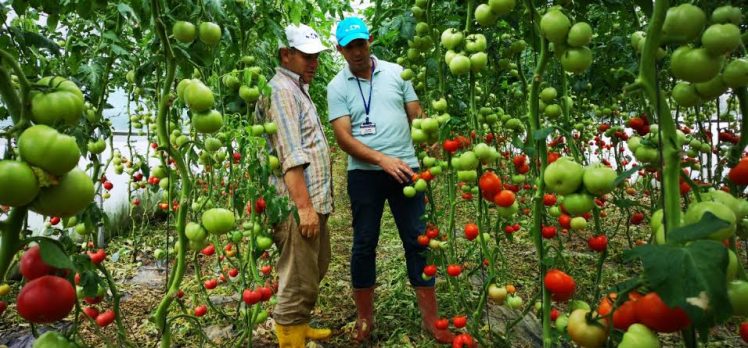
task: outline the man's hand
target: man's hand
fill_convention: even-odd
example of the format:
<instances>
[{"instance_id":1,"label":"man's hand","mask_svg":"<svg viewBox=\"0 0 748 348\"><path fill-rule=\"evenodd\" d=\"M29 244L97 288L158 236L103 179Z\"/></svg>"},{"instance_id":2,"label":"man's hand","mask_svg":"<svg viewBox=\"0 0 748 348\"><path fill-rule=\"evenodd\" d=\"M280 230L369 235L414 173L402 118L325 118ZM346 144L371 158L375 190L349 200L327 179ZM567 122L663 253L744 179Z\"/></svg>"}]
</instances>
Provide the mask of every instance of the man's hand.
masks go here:
<instances>
[{"instance_id":1,"label":"man's hand","mask_svg":"<svg viewBox=\"0 0 748 348\"><path fill-rule=\"evenodd\" d=\"M311 206L306 208L301 208L298 210L300 221L299 225L301 236L308 238L312 238L316 237L319 232L319 218L315 209Z\"/></svg>"},{"instance_id":2,"label":"man's hand","mask_svg":"<svg viewBox=\"0 0 748 348\"><path fill-rule=\"evenodd\" d=\"M408 165L403 161L399 159L383 155L378 164L383 170L394 178L400 183L402 184L406 183L410 181L414 173Z\"/></svg>"}]
</instances>

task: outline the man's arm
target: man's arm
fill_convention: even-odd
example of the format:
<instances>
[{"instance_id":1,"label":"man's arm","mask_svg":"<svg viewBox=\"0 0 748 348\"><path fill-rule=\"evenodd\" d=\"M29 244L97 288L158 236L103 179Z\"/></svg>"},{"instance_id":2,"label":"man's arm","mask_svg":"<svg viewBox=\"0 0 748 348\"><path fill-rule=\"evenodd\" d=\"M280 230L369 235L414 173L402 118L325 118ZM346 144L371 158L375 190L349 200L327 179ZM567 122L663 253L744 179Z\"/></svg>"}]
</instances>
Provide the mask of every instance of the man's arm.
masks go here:
<instances>
[{"instance_id":1,"label":"man's arm","mask_svg":"<svg viewBox=\"0 0 748 348\"><path fill-rule=\"evenodd\" d=\"M417 100L405 103L405 110L408 118L409 124L412 124L412 121L416 118L423 117L423 113L422 109L418 100Z\"/></svg>"},{"instance_id":2,"label":"man's arm","mask_svg":"<svg viewBox=\"0 0 748 348\"><path fill-rule=\"evenodd\" d=\"M380 166L384 171L401 183L405 183L409 181L414 173L408 165L403 161L397 158L387 156L377 151L372 149L353 137L352 133L351 118L349 114L338 118L332 121L333 130L337 141L342 150L354 157L365 162Z\"/></svg>"},{"instance_id":3,"label":"man's arm","mask_svg":"<svg viewBox=\"0 0 748 348\"><path fill-rule=\"evenodd\" d=\"M317 213L311 202L304 176L303 170L303 166L296 166L286 171L284 175L284 181L288 189L290 197L295 204L299 213L300 223L300 231L303 237L314 238L319 232L319 221Z\"/></svg>"}]
</instances>

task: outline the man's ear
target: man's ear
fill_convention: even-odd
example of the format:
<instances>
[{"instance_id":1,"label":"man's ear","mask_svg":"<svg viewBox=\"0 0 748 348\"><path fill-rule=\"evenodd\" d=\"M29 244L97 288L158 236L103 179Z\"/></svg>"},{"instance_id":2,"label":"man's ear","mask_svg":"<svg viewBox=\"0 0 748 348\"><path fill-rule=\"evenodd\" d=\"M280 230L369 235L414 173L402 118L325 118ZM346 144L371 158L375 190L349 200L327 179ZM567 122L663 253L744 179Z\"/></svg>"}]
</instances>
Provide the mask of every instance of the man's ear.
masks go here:
<instances>
[{"instance_id":1,"label":"man's ear","mask_svg":"<svg viewBox=\"0 0 748 348\"><path fill-rule=\"evenodd\" d=\"M336 50L341 53L342 53L343 47L339 45L336 45Z\"/></svg>"},{"instance_id":2,"label":"man's ear","mask_svg":"<svg viewBox=\"0 0 748 348\"><path fill-rule=\"evenodd\" d=\"M368 40L369 44L373 43L373 35L370 34L369 38Z\"/></svg>"}]
</instances>

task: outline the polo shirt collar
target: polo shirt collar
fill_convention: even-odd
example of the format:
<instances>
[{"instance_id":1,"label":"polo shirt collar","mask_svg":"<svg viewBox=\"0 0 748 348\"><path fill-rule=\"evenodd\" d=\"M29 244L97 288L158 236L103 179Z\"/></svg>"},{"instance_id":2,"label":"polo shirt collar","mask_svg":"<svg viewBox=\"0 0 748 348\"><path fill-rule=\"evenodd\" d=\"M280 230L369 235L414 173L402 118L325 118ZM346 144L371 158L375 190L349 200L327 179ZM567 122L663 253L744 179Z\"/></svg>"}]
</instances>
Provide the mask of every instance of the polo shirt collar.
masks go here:
<instances>
[{"instance_id":1,"label":"polo shirt collar","mask_svg":"<svg viewBox=\"0 0 748 348\"><path fill-rule=\"evenodd\" d=\"M378 58L372 54L373 55L370 55L371 59L373 59L375 64L374 74L378 74L381 70L381 66L380 62ZM346 68L344 70L344 75L348 81L349 80L353 79L356 77L350 70L350 68L348 64L346 64Z\"/></svg>"}]
</instances>

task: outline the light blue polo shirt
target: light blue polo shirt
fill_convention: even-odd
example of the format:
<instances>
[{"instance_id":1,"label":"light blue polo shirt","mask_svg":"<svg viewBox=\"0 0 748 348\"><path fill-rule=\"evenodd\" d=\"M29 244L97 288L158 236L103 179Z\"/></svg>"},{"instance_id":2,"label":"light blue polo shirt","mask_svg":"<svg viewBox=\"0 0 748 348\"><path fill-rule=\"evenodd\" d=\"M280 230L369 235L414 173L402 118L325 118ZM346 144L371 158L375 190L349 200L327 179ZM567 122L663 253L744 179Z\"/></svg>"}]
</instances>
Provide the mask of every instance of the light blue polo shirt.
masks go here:
<instances>
[{"instance_id":1,"label":"light blue polo shirt","mask_svg":"<svg viewBox=\"0 0 748 348\"><path fill-rule=\"evenodd\" d=\"M328 84L327 93L329 116L329 122L346 115L351 115L352 135L367 146L388 156L399 158L413 168L419 167L412 141L408 119L405 109L404 104L418 99L411 82L403 80L400 75L404 68L396 64L380 60L373 56L375 63L375 68L371 81L359 79L352 74L347 64ZM383 170L380 166L371 164L349 155L348 170L362 169L367 170ZM361 135L361 127L366 117L364 99L370 104L369 122L374 123L376 128L376 134ZM371 100L368 99L371 90Z\"/></svg>"}]
</instances>

